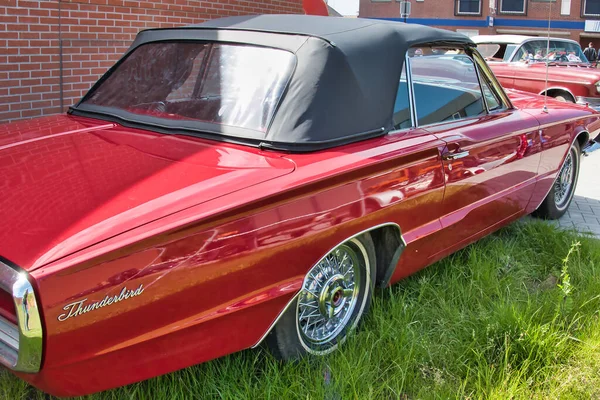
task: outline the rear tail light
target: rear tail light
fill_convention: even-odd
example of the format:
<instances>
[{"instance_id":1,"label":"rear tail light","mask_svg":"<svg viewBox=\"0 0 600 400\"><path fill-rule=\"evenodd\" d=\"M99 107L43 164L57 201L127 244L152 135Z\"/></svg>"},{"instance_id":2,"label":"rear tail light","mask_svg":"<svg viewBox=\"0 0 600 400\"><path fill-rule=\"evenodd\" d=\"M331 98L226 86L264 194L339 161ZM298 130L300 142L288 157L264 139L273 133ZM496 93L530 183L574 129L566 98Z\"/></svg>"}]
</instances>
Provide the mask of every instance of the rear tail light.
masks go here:
<instances>
[{"instance_id":1,"label":"rear tail light","mask_svg":"<svg viewBox=\"0 0 600 400\"><path fill-rule=\"evenodd\" d=\"M20 272L0 261L0 363L14 370L33 373L39 371L41 363L42 349L42 327L35 293L25 272Z\"/></svg>"}]
</instances>

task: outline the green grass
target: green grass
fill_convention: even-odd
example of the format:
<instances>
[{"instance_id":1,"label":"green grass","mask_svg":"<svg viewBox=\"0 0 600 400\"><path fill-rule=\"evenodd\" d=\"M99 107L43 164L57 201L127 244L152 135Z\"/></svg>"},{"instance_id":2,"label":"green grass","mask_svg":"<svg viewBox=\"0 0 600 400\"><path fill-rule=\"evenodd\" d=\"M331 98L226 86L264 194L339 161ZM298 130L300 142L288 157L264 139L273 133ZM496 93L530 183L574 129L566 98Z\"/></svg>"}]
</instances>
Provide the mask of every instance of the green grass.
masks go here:
<instances>
[{"instance_id":1,"label":"green grass","mask_svg":"<svg viewBox=\"0 0 600 400\"><path fill-rule=\"evenodd\" d=\"M359 332L351 337L338 352L322 358L310 357L295 363L280 363L263 350L246 351L144 382L90 396L91 399L189 399L194 398L259 399L444 399L451 398L480 399L573 399L600 398L600 241L559 230L542 222L513 224L390 288L378 291L370 313ZM44 395L2 370L0 374L0 397L8 399L44 398Z\"/></svg>"}]
</instances>

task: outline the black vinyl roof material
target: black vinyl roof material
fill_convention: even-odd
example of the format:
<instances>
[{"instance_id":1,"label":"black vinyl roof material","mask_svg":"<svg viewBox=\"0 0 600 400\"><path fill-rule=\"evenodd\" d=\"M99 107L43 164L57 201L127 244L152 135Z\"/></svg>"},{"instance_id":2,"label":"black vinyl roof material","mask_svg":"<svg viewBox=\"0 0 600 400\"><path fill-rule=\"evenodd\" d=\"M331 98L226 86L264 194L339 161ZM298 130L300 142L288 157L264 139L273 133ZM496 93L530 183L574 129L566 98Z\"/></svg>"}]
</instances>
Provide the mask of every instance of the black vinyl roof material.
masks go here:
<instances>
[{"instance_id":1,"label":"black vinyl roof material","mask_svg":"<svg viewBox=\"0 0 600 400\"><path fill-rule=\"evenodd\" d=\"M455 32L413 24L371 19L327 17L296 15L259 15L218 19L187 27L147 30L140 32L125 57L139 46L150 42L170 40L208 40L245 43L285 49L296 54L297 65L269 128L258 140L255 133L249 138L232 130L223 130L222 140L245 142L263 147L294 151L314 151L381 135L393 128L393 109L406 51L414 45L441 44L464 46L475 46L469 38Z\"/></svg>"}]
</instances>

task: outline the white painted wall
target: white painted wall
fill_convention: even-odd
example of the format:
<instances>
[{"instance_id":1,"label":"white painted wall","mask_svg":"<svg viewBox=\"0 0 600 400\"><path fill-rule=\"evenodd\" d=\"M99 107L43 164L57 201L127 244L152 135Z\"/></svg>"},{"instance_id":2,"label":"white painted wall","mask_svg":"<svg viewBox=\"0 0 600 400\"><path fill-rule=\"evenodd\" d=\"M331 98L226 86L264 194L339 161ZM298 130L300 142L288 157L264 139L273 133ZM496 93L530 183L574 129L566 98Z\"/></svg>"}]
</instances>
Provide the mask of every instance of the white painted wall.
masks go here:
<instances>
[{"instance_id":1,"label":"white painted wall","mask_svg":"<svg viewBox=\"0 0 600 400\"><path fill-rule=\"evenodd\" d=\"M341 14L345 16L357 16L359 8L359 0L327 0L328 5L332 7Z\"/></svg>"}]
</instances>

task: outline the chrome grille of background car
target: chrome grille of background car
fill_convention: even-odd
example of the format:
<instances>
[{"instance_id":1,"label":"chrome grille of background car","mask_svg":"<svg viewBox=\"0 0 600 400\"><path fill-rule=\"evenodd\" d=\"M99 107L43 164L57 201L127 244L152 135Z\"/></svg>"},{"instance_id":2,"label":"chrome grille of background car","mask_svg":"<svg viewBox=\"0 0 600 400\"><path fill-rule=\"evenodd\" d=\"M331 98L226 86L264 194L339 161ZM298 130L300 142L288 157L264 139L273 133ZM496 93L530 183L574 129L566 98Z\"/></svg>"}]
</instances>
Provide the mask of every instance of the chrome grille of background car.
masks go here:
<instances>
[{"instance_id":1,"label":"chrome grille of background car","mask_svg":"<svg viewBox=\"0 0 600 400\"><path fill-rule=\"evenodd\" d=\"M16 371L29 372L38 372L40 367L42 352L42 326L35 293L24 272L20 272L0 261L0 290L4 292L0 296L0 363ZM12 308L9 300L12 299Z\"/></svg>"}]
</instances>

